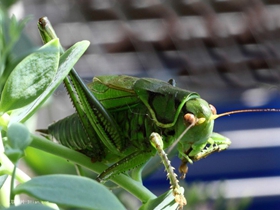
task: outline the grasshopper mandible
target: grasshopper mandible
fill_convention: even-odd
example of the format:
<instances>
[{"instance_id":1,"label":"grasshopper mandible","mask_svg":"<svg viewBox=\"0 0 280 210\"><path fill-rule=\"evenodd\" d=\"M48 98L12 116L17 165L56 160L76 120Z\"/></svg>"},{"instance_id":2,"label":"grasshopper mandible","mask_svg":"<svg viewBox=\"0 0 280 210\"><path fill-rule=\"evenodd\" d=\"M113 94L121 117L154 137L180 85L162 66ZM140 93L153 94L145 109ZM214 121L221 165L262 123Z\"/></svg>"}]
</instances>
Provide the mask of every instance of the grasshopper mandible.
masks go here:
<instances>
[{"instance_id":1,"label":"grasshopper mandible","mask_svg":"<svg viewBox=\"0 0 280 210\"><path fill-rule=\"evenodd\" d=\"M144 165L148 160L158 152L164 164L168 174L175 198L179 195L178 203L182 206L187 203L179 191L178 181L169 160L163 150L178 144L179 158L183 161L179 169L183 179L188 171L187 164L201 159L213 153L227 149L231 142L228 138L213 132L214 120L221 116L242 112L269 111L279 111L275 109L253 110L241 110L224 113L218 115L214 106L202 99L199 94L176 87L173 81L165 82L160 80L148 78L139 78L123 75L103 76L95 77L87 87L73 69L64 82L77 113L50 125L47 132L53 136L63 145L79 151L89 157L94 161L98 161L111 165L97 177L98 182L104 181L117 174L128 171L138 166ZM43 42L45 43L56 37L55 33L46 17L39 19L38 26Z\"/></svg>"}]
</instances>

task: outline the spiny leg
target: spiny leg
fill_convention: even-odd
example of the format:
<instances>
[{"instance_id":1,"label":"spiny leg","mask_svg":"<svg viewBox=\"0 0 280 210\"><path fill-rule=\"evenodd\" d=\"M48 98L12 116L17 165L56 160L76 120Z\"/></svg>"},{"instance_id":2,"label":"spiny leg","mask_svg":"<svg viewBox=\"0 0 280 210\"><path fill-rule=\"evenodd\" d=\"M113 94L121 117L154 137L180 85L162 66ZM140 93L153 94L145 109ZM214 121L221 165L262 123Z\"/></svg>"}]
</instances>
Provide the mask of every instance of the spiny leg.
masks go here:
<instances>
[{"instance_id":1,"label":"spiny leg","mask_svg":"<svg viewBox=\"0 0 280 210\"><path fill-rule=\"evenodd\" d=\"M93 144L97 147L99 152L100 150L100 155L96 155L95 159L102 159L104 154L103 149L103 144L108 148L110 152L115 154L119 154L121 150L124 146L122 140L123 138L121 130L113 118L88 88L84 83L77 73L74 68L70 70L69 77L71 78L66 77L64 80L65 86L68 92L82 124L85 132L89 141L96 138L96 133L102 142L94 141ZM56 34L51 24L46 17L42 17L38 23L39 30L42 38L43 42L46 43L53 39L57 38ZM62 46L60 48L61 54L64 53Z\"/></svg>"},{"instance_id":2,"label":"spiny leg","mask_svg":"<svg viewBox=\"0 0 280 210\"><path fill-rule=\"evenodd\" d=\"M215 152L219 152L227 149L231 142L228 138L221 135L217 133L212 133L211 137L208 139L206 143L200 145L192 146L192 149L183 154L183 158L179 170L181 174L181 179L184 179L188 170L187 162L188 163L193 163L193 161L197 161L206 157Z\"/></svg>"},{"instance_id":3,"label":"spiny leg","mask_svg":"<svg viewBox=\"0 0 280 210\"><path fill-rule=\"evenodd\" d=\"M154 148L156 148L157 151L160 157L161 158L167 172L167 176L170 181L170 188L172 188L173 194L175 198L175 201L179 204L179 208L182 209L187 203L187 202L184 196L181 191L180 187L178 183L177 175L174 172L174 167L171 166L170 161L167 156L167 155L163 149L163 142L161 136L157 133L152 133L150 136L150 141Z\"/></svg>"}]
</instances>

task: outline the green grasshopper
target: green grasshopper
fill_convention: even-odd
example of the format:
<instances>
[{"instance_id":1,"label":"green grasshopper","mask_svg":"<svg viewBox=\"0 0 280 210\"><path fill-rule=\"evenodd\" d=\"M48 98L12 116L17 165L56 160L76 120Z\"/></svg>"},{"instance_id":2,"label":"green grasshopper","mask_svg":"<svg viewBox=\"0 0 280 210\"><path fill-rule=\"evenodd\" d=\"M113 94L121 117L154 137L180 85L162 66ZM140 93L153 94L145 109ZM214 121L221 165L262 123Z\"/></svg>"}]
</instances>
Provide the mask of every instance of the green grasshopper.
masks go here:
<instances>
[{"instance_id":1,"label":"green grasshopper","mask_svg":"<svg viewBox=\"0 0 280 210\"><path fill-rule=\"evenodd\" d=\"M76 72L72 70L64 82L73 104L76 109L76 113L49 126L47 132L63 145L78 151L91 158L93 162L98 161L108 164L108 168L97 177L98 182L104 181L115 175L122 173L143 165L158 152L166 168L174 195L179 197L178 202L182 207L186 202L178 190L178 186L176 177L163 149L172 148L177 145L179 157L182 161L179 170L184 178L188 170L187 164L202 159L213 153L227 149L231 142L228 138L213 132L214 120L221 116L242 112L265 111L279 111L274 109L256 110L239 110L218 115L214 106L202 99L199 94L176 87L173 80L166 82L160 80L148 78L139 78L122 75L103 76L95 77L92 83L86 87ZM38 26L43 42L45 43L56 37L55 33L46 17L39 19Z\"/></svg>"}]
</instances>

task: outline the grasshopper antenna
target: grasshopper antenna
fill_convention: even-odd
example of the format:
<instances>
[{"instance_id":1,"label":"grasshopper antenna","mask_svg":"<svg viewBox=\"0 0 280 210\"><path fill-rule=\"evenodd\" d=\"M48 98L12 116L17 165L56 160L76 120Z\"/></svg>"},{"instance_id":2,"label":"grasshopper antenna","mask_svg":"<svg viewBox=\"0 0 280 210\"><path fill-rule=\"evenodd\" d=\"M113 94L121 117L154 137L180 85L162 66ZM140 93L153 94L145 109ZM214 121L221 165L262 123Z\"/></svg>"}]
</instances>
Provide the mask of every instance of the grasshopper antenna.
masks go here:
<instances>
[{"instance_id":1,"label":"grasshopper antenna","mask_svg":"<svg viewBox=\"0 0 280 210\"><path fill-rule=\"evenodd\" d=\"M245 109L243 110L238 110L226 112L219 114L212 115L211 119L214 120L220 117L233 114L242 113L258 112L280 112L280 109Z\"/></svg>"}]
</instances>

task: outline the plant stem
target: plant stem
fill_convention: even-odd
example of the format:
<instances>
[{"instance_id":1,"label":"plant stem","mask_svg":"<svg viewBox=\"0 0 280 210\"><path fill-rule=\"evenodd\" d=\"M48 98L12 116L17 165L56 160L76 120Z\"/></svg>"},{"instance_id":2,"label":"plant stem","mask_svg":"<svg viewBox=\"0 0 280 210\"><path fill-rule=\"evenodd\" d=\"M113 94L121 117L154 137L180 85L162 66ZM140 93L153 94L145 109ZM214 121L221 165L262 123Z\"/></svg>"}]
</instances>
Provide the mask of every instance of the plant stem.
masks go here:
<instances>
[{"instance_id":1,"label":"plant stem","mask_svg":"<svg viewBox=\"0 0 280 210\"><path fill-rule=\"evenodd\" d=\"M10 160L4 153L0 153L0 161L1 165L0 169L1 175L3 174L7 174L11 176L13 172L14 169L14 165ZM26 174L18 168L17 168L15 176L16 180L17 180L21 183L23 183L29 181L31 178Z\"/></svg>"},{"instance_id":2,"label":"plant stem","mask_svg":"<svg viewBox=\"0 0 280 210\"><path fill-rule=\"evenodd\" d=\"M66 147L62 145L54 143L48 140L43 137L31 134L33 140L30 145L30 146L44 151L61 157L66 159L76 164L80 165L93 171L99 174L103 172L108 166L104 164L99 162L93 163L90 158L80 153ZM138 198L142 203L146 203L148 200L156 198L156 196L139 182L138 182L127 176L122 174L112 177L111 181L115 183Z\"/></svg>"},{"instance_id":3,"label":"plant stem","mask_svg":"<svg viewBox=\"0 0 280 210\"><path fill-rule=\"evenodd\" d=\"M0 170L1 175L3 174L7 174L11 176L13 172L14 168L14 165L10 160L4 153L0 153L0 161L1 165ZM31 178L26 174L18 168L17 168L15 172L15 176L16 180L22 183L29 181ZM47 202L42 202L42 204L43 204L57 210L59 209L56 204L51 203ZM7 181L11 181L10 178L9 180L5 180ZM7 191L5 195L6 197L7 193Z\"/></svg>"}]
</instances>

